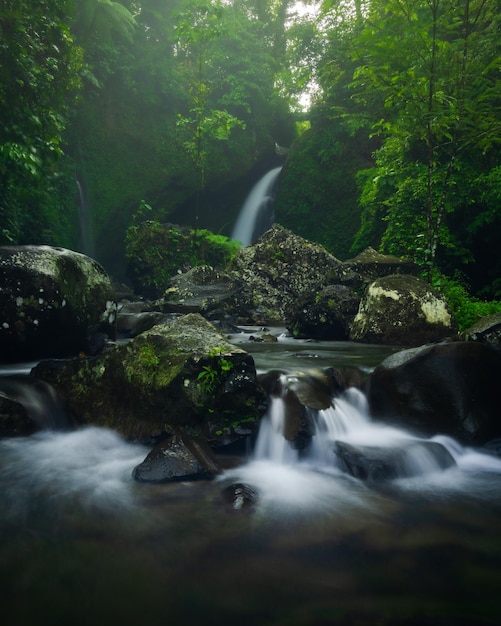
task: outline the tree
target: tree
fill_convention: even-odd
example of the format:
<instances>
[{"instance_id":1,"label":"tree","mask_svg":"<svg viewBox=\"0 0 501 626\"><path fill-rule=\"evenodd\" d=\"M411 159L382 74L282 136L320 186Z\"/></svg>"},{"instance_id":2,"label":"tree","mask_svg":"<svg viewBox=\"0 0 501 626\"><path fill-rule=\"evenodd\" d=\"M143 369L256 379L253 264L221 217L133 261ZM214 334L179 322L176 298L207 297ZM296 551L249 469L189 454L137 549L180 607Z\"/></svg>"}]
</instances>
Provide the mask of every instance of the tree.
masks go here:
<instances>
[{"instance_id":1,"label":"tree","mask_svg":"<svg viewBox=\"0 0 501 626\"><path fill-rule=\"evenodd\" d=\"M372 108L378 115L372 126L372 132L380 138L381 145L375 154L376 167L366 178L362 199L366 207L363 233L371 232L382 217L386 224L381 243L384 251L401 254L412 254L429 267L435 264L439 248L449 249L466 261L472 260L472 253L463 246L450 227L453 216L478 199L478 178L498 162L501 138L499 72L499 15L492 3L481 0L396 0L389 2L373 2L364 24L354 39L355 58L358 64L352 85L354 96L359 105ZM478 202L477 210L484 210Z\"/></svg>"},{"instance_id":2,"label":"tree","mask_svg":"<svg viewBox=\"0 0 501 626\"><path fill-rule=\"evenodd\" d=\"M25 1L0 0L0 118L2 122L0 129L0 219L2 223L0 237L3 242L27 242L57 239L56 227L66 224L71 217L60 213L53 200L58 174L57 163L62 154L62 136L80 87L80 70L82 66L82 50L74 43L69 27L72 2L63 0L48 0L42 3L33 3Z\"/></svg>"},{"instance_id":3,"label":"tree","mask_svg":"<svg viewBox=\"0 0 501 626\"><path fill-rule=\"evenodd\" d=\"M192 58L194 71L190 81L189 93L192 101L188 116L178 114L178 127L189 130L189 137L183 142L183 146L193 162L198 173L198 181L196 198L195 235L197 231L200 208L200 192L205 188L205 176L208 157L208 143L212 140L228 140L232 129L238 126L245 128L245 124L226 110L210 108L210 96L215 87L211 82L207 66L212 62L209 56L209 44L221 37L224 31L222 23L223 5L218 3L194 2L188 10L179 15L177 24L179 49L189 62Z\"/></svg>"}]
</instances>

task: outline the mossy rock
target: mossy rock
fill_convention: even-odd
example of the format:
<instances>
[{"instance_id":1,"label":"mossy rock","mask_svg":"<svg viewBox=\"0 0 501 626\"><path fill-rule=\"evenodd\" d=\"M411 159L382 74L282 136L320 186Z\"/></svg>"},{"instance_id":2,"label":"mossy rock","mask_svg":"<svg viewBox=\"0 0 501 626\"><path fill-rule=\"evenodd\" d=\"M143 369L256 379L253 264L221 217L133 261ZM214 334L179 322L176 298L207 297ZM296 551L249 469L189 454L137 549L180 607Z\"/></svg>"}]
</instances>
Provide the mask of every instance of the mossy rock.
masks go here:
<instances>
[{"instance_id":1,"label":"mossy rock","mask_svg":"<svg viewBox=\"0 0 501 626\"><path fill-rule=\"evenodd\" d=\"M113 428L132 439L144 440L164 432L172 432L172 427L183 426L189 434L202 436L214 445L233 442L241 437L237 433L245 423L245 431L252 432L265 407L266 397L257 381L255 367L252 356L231 344L208 322L198 314L189 314L173 321L157 325L124 345L115 347L97 358L79 359L63 362L51 361L42 363L34 369L34 375L51 383L64 395L70 411L80 423L101 425Z\"/></svg>"},{"instance_id":2,"label":"mossy rock","mask_svg":"<svg viewBox=\"0 0 501 626\"><path fill-rule=\"evenodd\" d=\"M432 288L424 281L412 275L392 275L378 279L369 285L361 301L359 310L351 326L350 339L362 342L411 347L440 340L457 334L457 325L447 303L441 294Z\"/></svg>"}]
</instances>

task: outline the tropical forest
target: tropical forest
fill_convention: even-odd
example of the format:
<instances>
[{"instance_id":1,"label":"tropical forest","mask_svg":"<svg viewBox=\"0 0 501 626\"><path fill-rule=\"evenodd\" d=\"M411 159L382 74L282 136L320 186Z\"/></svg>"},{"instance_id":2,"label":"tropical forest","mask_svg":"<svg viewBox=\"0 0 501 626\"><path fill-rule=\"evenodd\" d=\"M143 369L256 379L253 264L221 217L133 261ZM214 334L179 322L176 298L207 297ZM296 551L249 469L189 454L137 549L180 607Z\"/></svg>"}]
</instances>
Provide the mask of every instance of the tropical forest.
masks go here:
<instances>
[{"instance_id":1,"label":"tropical forest","mask_svg":"<svg viewBox=\"0 0 501 626\"><path fill-rule=\"evenodd\" d=\"M497 626L501 625L501 0L0 0L0 625L5 626Z\"/></svg>"},{"instance_id":2,"label":"tropical forest","mask_svg":"<svg viewBox=\"0 0 501 626\"><path fill-rule=\"evenodd\" d=\"M113 276L127 281L127 260L149 247L162 223L178 224L204 233L212 241L226 241L231 254L231 230L251 185L270 169L281 166L274 207L275 221L306 239L317 242L342 261L351 258L369 246L383 253L412 258L436 287L448 290L450 299L468 300L484 313L497 309L501 295L501 261L498 242L501 229L501 9L499 0L326 0L322 2L287 0L0 0L0 244L47 244L81 251L99 261Z\"/></svg>"}]
</instances>

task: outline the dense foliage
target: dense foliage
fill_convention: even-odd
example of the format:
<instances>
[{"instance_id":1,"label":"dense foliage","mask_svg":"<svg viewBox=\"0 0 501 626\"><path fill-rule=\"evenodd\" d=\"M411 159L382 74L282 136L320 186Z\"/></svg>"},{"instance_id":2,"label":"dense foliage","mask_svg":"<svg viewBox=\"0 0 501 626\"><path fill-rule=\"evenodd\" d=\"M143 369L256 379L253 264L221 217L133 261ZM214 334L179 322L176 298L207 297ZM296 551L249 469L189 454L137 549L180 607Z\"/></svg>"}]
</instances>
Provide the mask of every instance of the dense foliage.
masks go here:
<instances>
[{"instance_id":1,"label":"dense foliage","mask_svg":"<svg viewBox=\"0 0 501 626\"><path fill-rule=\"evenodd\" d=\"M328 51L318 62L318 76L323 88L321 105L331 124L335 120L353 134L363 129L378 142L373 165L358 174L362 220L353 248L354 253L369 244L378 245L381 251L411 256L430 269L437 265L448 273L460 268L477 291L499 292L500 261L491 236L501 225L501 213L499 204L501 123L500 110L500 15L498 2L437 0L372 0L361 5L356 17L349 20L338 3L329 3L326 14Z\"/></svg>"},{"instance_id":2,"label":"dense foliage","mask_svg":"<svg viewBox=\"0 0 501 626\"><path fill-rule=\"evenodd\" d=\"M80 72L82 65L82 49L75 44L70 31L70 12L73 6L72 1L50 0L39 3L24 1L0 0L0 138L0 243L14 242L21 243L44 240L48 243L62 239L75 219L74 207L75 187L68 188L62 172L58 167L58 160L62 153L62 138L68 117L72 112L80 85ZM59 190L66 200L62 203L55 199Z\"/></svg>"}]
</instances>

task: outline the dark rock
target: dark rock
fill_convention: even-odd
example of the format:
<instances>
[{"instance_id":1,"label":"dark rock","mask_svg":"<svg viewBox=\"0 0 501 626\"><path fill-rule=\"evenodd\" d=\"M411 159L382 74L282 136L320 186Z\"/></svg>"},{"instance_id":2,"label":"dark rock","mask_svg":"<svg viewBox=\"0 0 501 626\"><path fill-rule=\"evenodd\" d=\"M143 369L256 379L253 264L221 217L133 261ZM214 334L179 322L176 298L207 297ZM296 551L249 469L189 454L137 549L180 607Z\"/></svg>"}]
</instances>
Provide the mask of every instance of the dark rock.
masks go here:
<instances>
[{"instance_id":1,"label":"dark rock","mask_svg":"<svg viewBox=\"0 0 501 626\"><path fill-rule=\"evenodd\" d=\"M457 326L445 299L425 282L415 276L405 275L392 275L377 280L370 284L361 300L360 307L351 327L350 338L355 341L400 346L418 346L457 334Z\"/></svg>"},{"instance_id":2,"label":"dark rock","mask_svg":"<svg viewBox=\"0 0 501 626\"><path fill-rule=\"evenodd\" d=\"M472 342L454 342L406 350L390 356L377 366L367 380L367 394L371 414L376 418L406 426L430 436L440 433L447 434L463 442L481 445L490 440L501 436L501 424L499 409L501 398L499 384L501 377L501 353L487 344Z\"/></svg>"},{"instance_id":3,"label":"dark rock","mask_svg":"<svg viewBox=\"0 0 501 626\"><path fill-rule=\"evenodd\" d=\"M439 470L443 470L455 465L454 459L445 447L438 442L428 441L402 440L398 445L389 447L353 445L340 441L335 441L335 450L338 456L340 468L354 477L369 482L383 482L395 479L422 475Z\"/></svg>"},{"instance_id":4,"label":"dark rock","mask_svg":"<svg viewBox=\"0 0 501 626\"><path fill-rule=\"evenodd\" d=\"M29 414L25 407L15 398L10 397L2 392L0 392L0 437L14 437L31 435L39 429L39 425L35 421Z\"/></svg>"},{"instance_id":5,"label":"dark rock","mask_svg":"<svg viewBox=\"0 0 501 626\"><path fill-rule=\"evenodd\" d=\"M379 278L386 276L398 274L411 275L418 276L422 269L414 262L410 259L381 254L371 247L369 247L353 258L348 260L343 263L343 273L342 280L343 284L348 284L356 288L363 287Z\"/></svg>"},{"instance_id":6,"label":"dark rock","mask_svg":"<svg viewBox=\"0 0 501 626\"><path fill-rule=\"evenodd\" d=\"M501 458L501 438L497 438L489 441L482 447L482 451L493 455Z\"/></svg>"},{"instance_id":7,"label":"dark rock","mask_svg":"<svg viewBox=\"0 0 501 626\"><path fill-rule=\"evenodd\" d=\"M156 311L144 311L146 312L132 313L126 313L120 312L117 318L117 323L116 330L118 335L124 338L133 338L150 329L156 324L160 323L167 317L163 313Z\"/></svg>"},{"instance_id":8,"label":"dark rock","mask_svg":"<svg viewBox=\"0 0 501 626\"><path fill-rule=\"evenodd\" d=\"M45 246L0 247L0 358L5 361L17 361L45 357L69 356L83 352L89 354L104 344L96 340L92 337L103 335L111 339L115 337L116 296L109 277L98 263L86 256L66 249Z\"/></svg>"},{"instance_id":9,"label":"dark rock","mask_svg":"<svg viewBox=\"0 0 501 626\"><path fill-rule=\"evenodd\" d=\"M349 328L358 311L360 298L353 290L344 285L328 285L315 295L308 294L299 298L285 314L285 323L287 328L295 338L310 338L322 340L347 340L349 336Z\"/></svg>"},{"instance_id":10,"label":"dark rock","mask_svg":"<svg viewBox=\"0 0 501 626\"><path fill-rule=\"evenodd\" d=\"M289 376L288 389L294 391L301 405L318 410L327 408L331 406L334 394L333 378L321 370L315 371L311 370L307 372L301 372L294 376Z\"/></svg>"},{"instance_id":11,"label":"dark rock","mask_svg":"<svg viewBox=\"0 0 501 626\"><path fill-rule=\"evenodd\" d=\"M197 438L191 438L179 431L166 441L160 443L151 451L143 462L134 468L132 477L141 482L150 482L155 483L206 478L210 478L219 473L221 469L212 452L205 442Z\"/></svg>"}]
</instances>

